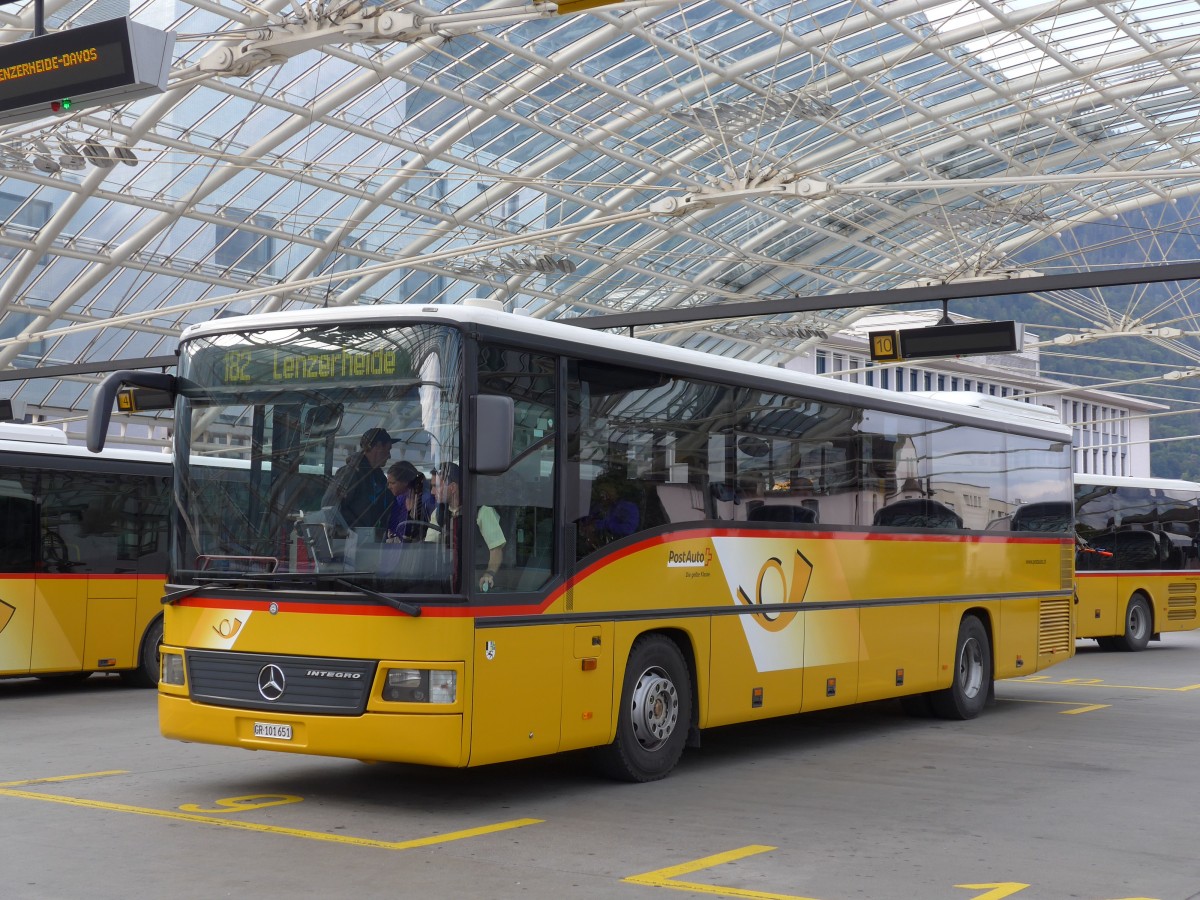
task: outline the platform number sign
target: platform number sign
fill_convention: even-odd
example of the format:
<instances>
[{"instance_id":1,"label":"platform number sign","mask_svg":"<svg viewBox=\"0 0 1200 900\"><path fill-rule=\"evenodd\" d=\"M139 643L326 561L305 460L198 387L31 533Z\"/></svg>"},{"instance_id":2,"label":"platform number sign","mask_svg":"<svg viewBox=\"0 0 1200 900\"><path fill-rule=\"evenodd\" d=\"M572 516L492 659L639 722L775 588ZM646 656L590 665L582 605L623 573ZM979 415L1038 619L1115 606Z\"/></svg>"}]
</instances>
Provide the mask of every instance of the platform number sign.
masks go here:
<instances>
[{"instance_id":1,"label":"platform number sign","mask_svg":"<svg viewBox=\"0 0 1200 900\"><path fill-rule=\"evenodd\" d=\"M870 331L871 359L876 362L897 361L901 360L897 331Z\"/></svg>"}]
</instances>

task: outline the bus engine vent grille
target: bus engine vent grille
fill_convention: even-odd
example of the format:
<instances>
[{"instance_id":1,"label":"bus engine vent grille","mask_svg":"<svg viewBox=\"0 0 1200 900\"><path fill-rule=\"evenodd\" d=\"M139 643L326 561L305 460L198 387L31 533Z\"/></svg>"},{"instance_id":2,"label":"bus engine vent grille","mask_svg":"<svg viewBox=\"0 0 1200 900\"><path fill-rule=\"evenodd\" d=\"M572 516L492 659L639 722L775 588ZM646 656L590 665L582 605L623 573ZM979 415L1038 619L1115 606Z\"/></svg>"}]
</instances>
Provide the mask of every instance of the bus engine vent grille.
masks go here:
<instances>
[{"instance_id":1,"label":"bus engine vent grille","mask_svg":"<svg viewBox=\"0 0 1200 900\"><path fill-rule=\"evenodd\" d=\"M366 660L284 656L216 651L188 650L185 655L192 700L213 705L282 712L336 715L360 715L364 712L375 674L376 662Z\"/></svg>"},{"instance_id":2,"label":"bus engine vent grille","mask_svg":"<svg viewBox=\"0 0 1200 900\"><path fill-rule=\"evenodd\" d=\"M1039 610L1038 651L1039 656L1048 655L1069 655L1072 648L1071 621L1071 598L1055 598L1041 601Z\"/></svg>"},{"instance_id":3,"label":"bus engine vent grille","mask_svg":"<svg viewBox=\"0 0 1200 900\"><path fill-rule=\"evenodd\" d=\"M1197 584L1193 582L1169 583L1167 601L1168 609L1167 616L1168 620L1189 621L1197 618Z\"/></svg>"}]
</instances>

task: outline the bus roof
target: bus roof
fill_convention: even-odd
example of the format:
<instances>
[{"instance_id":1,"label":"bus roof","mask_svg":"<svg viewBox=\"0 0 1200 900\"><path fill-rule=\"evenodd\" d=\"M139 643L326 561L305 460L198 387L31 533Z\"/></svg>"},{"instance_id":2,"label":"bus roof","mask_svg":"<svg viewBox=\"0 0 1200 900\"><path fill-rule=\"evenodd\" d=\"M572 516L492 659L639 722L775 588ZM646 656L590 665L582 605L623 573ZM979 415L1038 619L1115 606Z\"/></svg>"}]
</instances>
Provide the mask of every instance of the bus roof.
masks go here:
<instances>
[{"instance_id":1,"label":"bus roof","mask_svg":"<svg viewBox=\"0 0 1200 900\"><path fill-rule=\"evenodd\" d=\"M1076 473L1073 477L1075 483L1088 485L1139 488L1155 488L1168 490L1200 492L1200 483L1184 480L1147 477L1101 475Z\"/></svg>"},{"instance_id":2,"label":"bus roof","mask_svg":"<svg viewBox=\"0 0 1200 900\"><path fill-rule=\"evenodd\" d=\"M169 452L157 452L117 448L106 449L99 453L92 453L82 446L69 444L66 435L59 429L50 426L15 423L0 423L0 454L33 453L43 457L89 459L103 459L163 465L169 467L173 461Z\"/></svg>"},{"instance_id":3,"label":"bus roof","mask_svg":"<svg viewBox=\"0 0 1200 900\"><path fill-rule=\"evenodd\" d=\"M314 309L223 318L189 326L181 334L181 342L225 333L284 328L422 321L485 327L510 332L516 337L536 337L577 348L581 355L601 351L637 356L649 364L665 362L695 368L697 376L720 380L731 374L772 381L784 390L802 387L828 395L836 395L846 403L877 408L885 403L898 412L975 420L985 426L1007 425L1038 432L1052 439L1070 440L1070 431L1053 412L1038 405L987 396L973 392L896 392L644 340L501 311L488 301L469 301L459 304L416 305L402 304Z\"/></svg>"}]
</instances>

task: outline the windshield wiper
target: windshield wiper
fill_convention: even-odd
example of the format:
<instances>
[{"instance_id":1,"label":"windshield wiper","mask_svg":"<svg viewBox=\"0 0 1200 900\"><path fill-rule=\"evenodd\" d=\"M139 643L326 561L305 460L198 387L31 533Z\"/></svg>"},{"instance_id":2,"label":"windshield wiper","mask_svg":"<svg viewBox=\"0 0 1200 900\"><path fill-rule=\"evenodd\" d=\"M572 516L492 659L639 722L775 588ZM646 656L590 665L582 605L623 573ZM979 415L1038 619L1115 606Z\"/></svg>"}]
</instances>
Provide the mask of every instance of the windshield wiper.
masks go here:
<instances>
[{"instance_id":1,"label":"windshield wiper","mask_svg":"<svg viewBox=\"0 0 1200 900\"><path fill-rule=\"evenodd\" d=\"M262 576L245 575L247 576L229 576L205 578L197 578L197 584L164 595L161 599L162 605L168 605L208 587L233 587L244 586L248 584L262 584Z\"/></svg>"},{"instance_id":2,"label":"windshield wiper","mask_svg":"<svg viewBox=\"0 0 1200 900\"><path fill-rule=\"evenodd\" d=\"M413 617L420 617L423 608L415 604L400 600L347 580L341 577L332 577L331 579L334 583L358 592L363 595L376 599L388 606Z\"/></svg>"},{"instance_id":3,"label":"windshield wiper","mask_svg":"<svg viewBox=\"0 0 1200 900\"><path fill-rule=\"evenodd\" d=\"M331 581L340 586L348 588L364 596L375 599L390 607L413 617L419 617L423 611L420 606L378 592L346 579L344 575L371 574L365 573L267 573L205 578L196 577L199 583L165 595L161 601L165 606L208 587L235 587L268 583L311 581Z\"/></svg>"}]
</instances>

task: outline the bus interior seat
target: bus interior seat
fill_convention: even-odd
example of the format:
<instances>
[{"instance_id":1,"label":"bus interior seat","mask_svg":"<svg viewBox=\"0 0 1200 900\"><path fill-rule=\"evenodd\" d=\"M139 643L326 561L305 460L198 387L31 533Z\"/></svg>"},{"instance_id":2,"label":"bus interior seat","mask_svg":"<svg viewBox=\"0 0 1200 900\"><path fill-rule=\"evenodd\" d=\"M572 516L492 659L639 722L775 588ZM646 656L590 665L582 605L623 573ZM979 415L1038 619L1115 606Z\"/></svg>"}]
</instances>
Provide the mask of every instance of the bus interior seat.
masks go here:
<instances>
[{"instance_id":1,"label":"bus interior seat","mask_svg":"<svg viewBox=\"0 0 1200 900\"><path fill-rule=\"evenodd\" d=\"M873 525L930 529L947 529L962 530L964 521L951 509L938 501L926 498L914 498L897 501L881 508L874 514Z\"/></svg>"},{"instance_id":2,"label":"bus interior seat","mask_svg":"<svg viewBox=\"0 0 1200 900\"><path fill-rule=\"evenodd\" d=\"M761 504L750 510L748 517L749 521L788 523L799 524L815 524L818 520L817 512L810 508L794 504Z\"/></svg>"},{"instance_id":3,"label":"bus interior seat","mask_svg":"<svg viewBox=\"0 0 1200 900\"><path fill-rule=\"evenodd\" d=\"M1112 568L1137 570L1156 569L1162 567L1167 561L1169 550L1160 536L1154 532L1142 529L1114 533L1104 538L1100 543L1101 548L1112 552Z\"/></svg>"}]
</instances>

